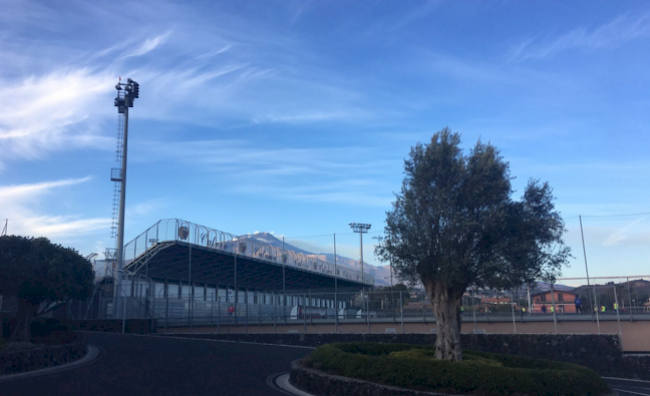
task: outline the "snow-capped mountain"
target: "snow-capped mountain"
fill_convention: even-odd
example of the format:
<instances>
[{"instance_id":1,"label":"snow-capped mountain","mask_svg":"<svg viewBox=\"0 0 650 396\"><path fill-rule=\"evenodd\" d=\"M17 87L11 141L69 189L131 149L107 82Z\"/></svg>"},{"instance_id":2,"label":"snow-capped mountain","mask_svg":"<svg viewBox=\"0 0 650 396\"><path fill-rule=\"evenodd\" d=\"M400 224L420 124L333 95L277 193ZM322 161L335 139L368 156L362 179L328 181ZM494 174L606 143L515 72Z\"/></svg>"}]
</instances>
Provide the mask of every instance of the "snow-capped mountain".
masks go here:
<instances>
[{"instance_id":1,"label":"snow-capped mountain","mask_svg":"<svg viewBox=\"0 0 650 396\"><path fill-rule=\"evenodd\" d=\"M375 281L375 286L386 286L390 285L390 271L388 265L382 266L378 266L372 265L364 261L364 272L373 276ZM260 233L239 236L239 240L248 240L269 245L280 248L283 248L283 242L272 234L264 232ZM292 251L300 253L326 261L334 264L334 255L330 253L316 253L310 252L287 243L284 243L284 249L288 251ZM351 268L360 271L361 267L359 260L355 260L348 257L337 255L337 265ZM393 277L393 284L399 283Z\"/></svg>"}]
</instances>

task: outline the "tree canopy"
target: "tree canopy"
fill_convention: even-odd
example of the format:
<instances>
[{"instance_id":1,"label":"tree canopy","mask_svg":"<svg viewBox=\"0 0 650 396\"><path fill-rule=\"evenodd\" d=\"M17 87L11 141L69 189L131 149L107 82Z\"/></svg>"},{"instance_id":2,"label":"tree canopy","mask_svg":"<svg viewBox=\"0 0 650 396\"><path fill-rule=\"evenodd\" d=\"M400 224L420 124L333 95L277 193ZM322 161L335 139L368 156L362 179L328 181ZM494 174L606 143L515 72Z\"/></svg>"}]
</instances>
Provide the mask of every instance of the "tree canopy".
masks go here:
<instances>
[{"instance_id":1,"label":"tree canopy","mask_svg":"<svg viewBox=\"0 0 650 396\"><path fill-rule=\"evenodd\" d=\"M459 134L445 128L433 136L429 145L418 144L411 148L409 158L405 160L405 178L391 210L387 212L385 231L390 236L377 245L376 256L387 261L391 258L399 279L422 282L432 303L438 326L437 358L461 361L459 314L462 296L469 286L503 289L522 285L543 277L553 278L567 261L571 251L563 243L564 223L559 213L554 208L552 191L549 184L530 179L520 201L513 200L509 164L503 160L498 149L479 140L469 154L465 155L460 147L461 139Z\"/></svg>"},{"instance_id":2,"label":"tree canopy","mask_svg":"<svg viewBox=\"0 0 650 396\"><path fill-rule=\"evenodd\" d=\"M29 326L33 318L55 309L73 299L82 300L87 299L92 289L93 273L92 264L73 249L53 244L46 238L35 238L16 236L2 236L0 240L0 294L7 298L15 297L18 302L18 310L17 314L18 324L11 338L16 341L29 341Z\"/></svg>"}]
</instances>

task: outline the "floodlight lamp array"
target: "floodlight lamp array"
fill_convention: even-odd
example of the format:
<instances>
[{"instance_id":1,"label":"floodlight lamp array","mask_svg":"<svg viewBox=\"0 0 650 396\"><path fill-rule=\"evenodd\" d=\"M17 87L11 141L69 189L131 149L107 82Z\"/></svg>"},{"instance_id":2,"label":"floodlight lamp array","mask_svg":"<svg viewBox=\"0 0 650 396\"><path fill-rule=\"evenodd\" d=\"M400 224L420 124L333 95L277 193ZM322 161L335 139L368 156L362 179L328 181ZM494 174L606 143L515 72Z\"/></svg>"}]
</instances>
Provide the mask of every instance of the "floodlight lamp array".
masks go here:
<instances>
[{"instance_id":1,"label":"floodlight lamp array","mask_svg":"<svg viewBox=\"0 0 650 396\"><path fill-rule=\"evenodd\" d=\"M115 87L117 91L117 96L115 99L114 104L118 109L118 113L125 113L125 109L128 107L133 107L134 100L139 97L139 84L130 78L128 78L126 83L118 82Z\"/></svg>"},{"instance_id":2,"label":"floodlight lamp array","mask_svg":"<svg viewBox=\"0 0 650 396\"><path fill-rule=\"evenodd\" d=\"M370 228L371 228L371 224L361 223L354 223L354 222L349 224L349 225L355 233L367 233Z\"/></svg>"}]
</instances>

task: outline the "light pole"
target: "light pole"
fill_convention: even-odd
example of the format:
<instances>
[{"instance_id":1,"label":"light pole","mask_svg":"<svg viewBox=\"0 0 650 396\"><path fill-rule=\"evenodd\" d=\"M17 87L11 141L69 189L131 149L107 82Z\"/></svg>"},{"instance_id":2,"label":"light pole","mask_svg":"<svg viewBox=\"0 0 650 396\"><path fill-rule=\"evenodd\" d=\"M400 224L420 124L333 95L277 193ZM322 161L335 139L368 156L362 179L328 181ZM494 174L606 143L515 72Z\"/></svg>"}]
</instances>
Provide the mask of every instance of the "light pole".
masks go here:
<instances>
[{"instance_id":1,"label":"light pole","mask_svg":"<svg viewBox=\"0 0 650 396\"><path fill-rule=\"evenodd\" d=\"M371 227L371 224L357 223L350 223L349 225L355 233L360 233L360 248L361 270L361 279L362 283L364 282L363 261L363 239L362 237L365 232L366 234Z\"/></svg>"},{"instance_id":2,"label":"light pole","mask_svg":"<svg viewBox=\"0 0 650 396\"><path fill-rule=\"evenodd\" d=\"M112 171L111 180L120 183L120 189L119 210L117 240L117 264L118 268L114 294L117 299L121 293L121 288L124 257L124 229L125 207L126 181L128 137L128 109L133 106L134 100L139 97L139 84L129 78L126 83L121 83L121 79L115 87L117 91L117 96L113 104L118 108L118 114L124 114L124 125L122 145L121 168ZM124 317L127 312L123 312ZM118 305L114 304L115 308Z\"/></svg>"},{"instance_id":3,"label":"light pole","mask_svg":"<svg viewBox=\"0 0 650 396\"><path fill-rule=\"evenodd\" d=\"M363 307L363 301L365 290L364 283L363 260L363 239L362 237L365 232L366 234L371 227L371 224L357 223L350 223L349 225L355 233L360 233L360 248L361 270L362 294L362 309ZM368 333L370 332L369 313L369 298L367 298L366 303L366 319L368 327Z\"/></svg>"}]
</instances>

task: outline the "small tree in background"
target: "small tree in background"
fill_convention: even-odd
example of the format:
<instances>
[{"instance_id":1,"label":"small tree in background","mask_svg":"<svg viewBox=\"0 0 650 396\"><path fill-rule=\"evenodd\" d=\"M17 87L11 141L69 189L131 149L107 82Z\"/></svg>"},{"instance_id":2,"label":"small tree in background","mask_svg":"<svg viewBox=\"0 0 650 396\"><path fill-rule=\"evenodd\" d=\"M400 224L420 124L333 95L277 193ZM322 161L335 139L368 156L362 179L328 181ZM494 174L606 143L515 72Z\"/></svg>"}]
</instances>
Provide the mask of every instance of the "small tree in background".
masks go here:
<instances>
[{"instance_id":1,"label":"small tree in background","mask_svg":"<svg viewBox=\"0 0 650 396\"><path fill-rule=\"evenodd\" d=\"M469 286L503 289L533 282L537 277L552 278L568 260L570 249L563 244L564 222L554 208L552 191L548 184L530 180L520 201L513 202L508 163L504 162L495 146L478 142L468 155L464 155L460 147L460 135L446 128L434 135L428 145L418 144L411 149L409 159L405 160L405 176L401 190L387 215L385 230L390 237L378 243L375 253L380 259L388 261L391 256L398 278L413 281L421 281L431 301L437 322L436 358L457 361L462 360L460 336L460 310L463 294Z\"/></svg>"},{"instance_id":2,"label":"small tree in background","mask_svg":"<svg viewBox=\"0 0 650 396\"><path fill-rule=\"evenodd\" d=\"M91 263L73 249L53 244L46 238L32 238L17 236L2 236L0 240L0 292L5 298L16 297L17 303L16 326L12 332L10 342L30 342L30 327L33 319L68 303L71 299L86 300L91 292L94 275Z\"/></svg>"}]
</instances>

